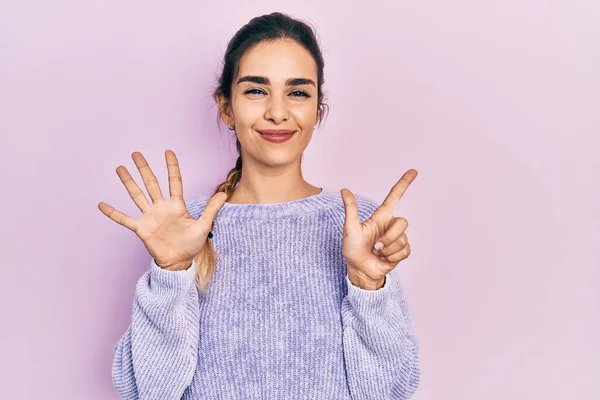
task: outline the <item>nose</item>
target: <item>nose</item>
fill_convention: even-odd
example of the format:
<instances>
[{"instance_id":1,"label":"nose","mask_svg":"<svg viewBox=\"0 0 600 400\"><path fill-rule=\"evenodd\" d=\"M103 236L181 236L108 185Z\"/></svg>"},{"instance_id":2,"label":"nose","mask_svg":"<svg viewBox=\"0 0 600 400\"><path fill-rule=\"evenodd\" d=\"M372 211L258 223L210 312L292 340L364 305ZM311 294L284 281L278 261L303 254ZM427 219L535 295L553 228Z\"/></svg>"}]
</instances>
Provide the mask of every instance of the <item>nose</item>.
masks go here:
<instances>
[{"instance_id":1,"label":"nose","mask_svg":"<svg viewBox=\"0 0 600 400\"><path fill-rule=\"evenodd\" d=\"M277 96L271 96L268 100L266 109L264 114L265 119L270 120L275 124L279 124L289 119L289 114L285 100Z\"/></svg>"}]
</instances>

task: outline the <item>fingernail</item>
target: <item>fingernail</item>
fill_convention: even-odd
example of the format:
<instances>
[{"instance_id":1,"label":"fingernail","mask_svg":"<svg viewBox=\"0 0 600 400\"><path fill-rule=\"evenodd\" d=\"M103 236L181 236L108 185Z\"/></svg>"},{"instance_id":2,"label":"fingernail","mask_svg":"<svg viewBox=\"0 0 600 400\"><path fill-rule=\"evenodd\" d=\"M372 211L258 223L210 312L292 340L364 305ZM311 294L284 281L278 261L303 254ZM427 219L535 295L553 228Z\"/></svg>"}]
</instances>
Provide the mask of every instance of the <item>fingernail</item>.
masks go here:
<instances>
[{"instance_id":1,"label":"fingernail","mask_svg":"<svg viewBox=\"0 0 600 400\"><path fill-rule=\"evenodd\" d=\"M384 246L382 242L377 242L374 247L375 247L376 250L381 250Z\"/></svg>"},{"instance_id":2,"label":"fingernail","mask_svg":"<svg viewBox=\"0 0 600 400\"><path fill-rule=\"evenodd\" d=\"M373 253L378 256L381 254L377 251L379 250L373 250Z\"/></svg>"}]
</instances>

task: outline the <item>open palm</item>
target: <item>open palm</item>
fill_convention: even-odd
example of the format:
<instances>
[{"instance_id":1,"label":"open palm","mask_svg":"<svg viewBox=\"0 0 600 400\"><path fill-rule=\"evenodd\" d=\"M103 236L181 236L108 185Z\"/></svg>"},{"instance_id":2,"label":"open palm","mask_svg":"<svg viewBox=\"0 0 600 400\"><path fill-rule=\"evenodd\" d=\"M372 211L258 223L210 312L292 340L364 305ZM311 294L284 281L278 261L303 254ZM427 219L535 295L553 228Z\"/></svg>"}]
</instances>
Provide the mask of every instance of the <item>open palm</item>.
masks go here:
<instances>
[{"instance_id":1,"label":"open palm","mask_svg":"<svg viewBox=\"0 0 600 400\"><path fill-rule=\"evenodd\" d=\"M114 221L134 232L142 241L150 254L161 268L172 270L177 270L189 267L194 257L199 253L206 241L216 214L223 204L227 196L222 192L217 193L210 198L201 217L197 221L188 214L183 195L182 179L176 155L172 151L166 150L165 155L168 170L170 198L164 199L155 176L142 154L138 152L133 152L132 157L139 171L152 202L152 205L124 166L119 166L116 171L132 199L143 214L137 221L102 201L98 205L100 211Z\"/></svg>"}]
</instances>

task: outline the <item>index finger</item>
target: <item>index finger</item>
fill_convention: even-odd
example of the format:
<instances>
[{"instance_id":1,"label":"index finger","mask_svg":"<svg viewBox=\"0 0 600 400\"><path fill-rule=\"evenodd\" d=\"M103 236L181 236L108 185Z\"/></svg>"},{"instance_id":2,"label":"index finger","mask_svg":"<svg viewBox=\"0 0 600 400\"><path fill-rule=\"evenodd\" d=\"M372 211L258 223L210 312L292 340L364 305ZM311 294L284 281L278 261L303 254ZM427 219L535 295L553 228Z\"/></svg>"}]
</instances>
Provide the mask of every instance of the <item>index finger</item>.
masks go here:
<instances>
[{"instance_id":1,"label":"index finger","mask_svg":"<svg viewBox=\"0 0 600 400\"><path fill-rule=\"evenodd\" d=\"M391 215L393 212L395 207L402 197L409 186L414 180L418 173L415 169L411 169L406 172L403 175L397 183L393 186L388 195L378 210L382 210Z\"/></svg>"}]
</instances>

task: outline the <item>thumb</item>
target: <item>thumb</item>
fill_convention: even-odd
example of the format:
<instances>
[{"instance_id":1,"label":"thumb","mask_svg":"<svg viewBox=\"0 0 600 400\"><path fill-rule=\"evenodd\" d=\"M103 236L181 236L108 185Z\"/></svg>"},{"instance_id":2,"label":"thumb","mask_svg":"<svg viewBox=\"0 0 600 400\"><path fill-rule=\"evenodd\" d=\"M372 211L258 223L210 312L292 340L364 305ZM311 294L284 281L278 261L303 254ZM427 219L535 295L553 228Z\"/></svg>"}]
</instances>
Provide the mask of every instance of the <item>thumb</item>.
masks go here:
<instances>
[{"instance_id":1,"label":"thumb","mask_svg":"<svg viewBox=\"0 0 600 400\"><path fill-rule=\"evenodd\" d=\"M356 199L354 195L350 190L346 189L341 189L341 195L344 203L345 213L344 231L354 231L360 226L360 222L357 207Z\"/></svg>"},{"instance_id":2,"label":"thumb","mask_svg":"<svg viewBox=\"0 0 600 400\"><path fill-rule=\"evenodd\" d=\"M209 228L206 229L210 230L216 215L223 205L228 196L226 192L217 192L209 199L203 211L201 217L197 220Z\"/></svg>"}]
</instances>

